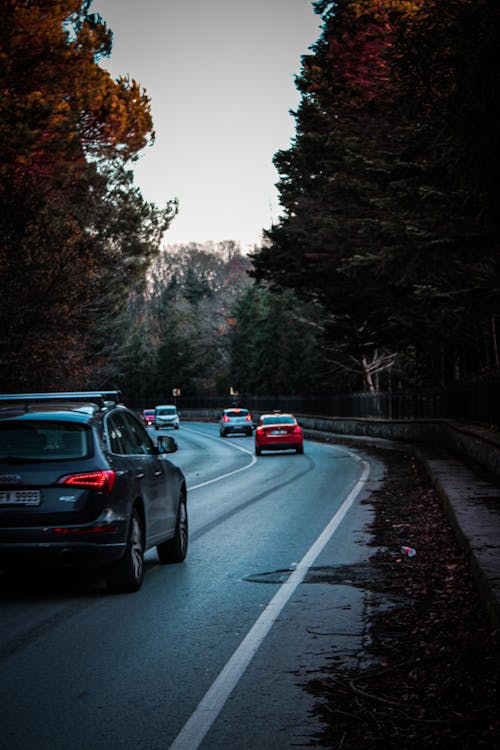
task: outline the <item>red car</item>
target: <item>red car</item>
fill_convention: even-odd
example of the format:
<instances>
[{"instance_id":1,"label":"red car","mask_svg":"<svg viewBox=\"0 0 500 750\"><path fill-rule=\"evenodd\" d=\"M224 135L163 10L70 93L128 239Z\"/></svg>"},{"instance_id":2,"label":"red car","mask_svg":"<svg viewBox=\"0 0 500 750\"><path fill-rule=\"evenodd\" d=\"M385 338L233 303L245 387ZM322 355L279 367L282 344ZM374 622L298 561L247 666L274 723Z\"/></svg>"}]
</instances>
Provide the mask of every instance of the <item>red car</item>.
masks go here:
<instances>
[{"instance_id":1,"label":"red car","mask_svg":"<svg viewBox=\"0 0 500 750\"><path fill-rule=\"evenodd\" d=\"M147 427L152 426L155 420L155 409L144 409L143 412L143 421L145 426Z\"/></svg>"},{"instance_id":2,"label":"red car","mask_svg":"<svg viewBox=\"0 0 500 750\"><path fill-rule=\"evenodd\" d=\"M255 433L255 452L257 456L261 455L263 450L283 450L294 449L299 455L304 452L303 442L304 444L303 432L295 417L291 414L278 412L270 414L264 414L260 416Z\"/></svg>"}]
</instances>

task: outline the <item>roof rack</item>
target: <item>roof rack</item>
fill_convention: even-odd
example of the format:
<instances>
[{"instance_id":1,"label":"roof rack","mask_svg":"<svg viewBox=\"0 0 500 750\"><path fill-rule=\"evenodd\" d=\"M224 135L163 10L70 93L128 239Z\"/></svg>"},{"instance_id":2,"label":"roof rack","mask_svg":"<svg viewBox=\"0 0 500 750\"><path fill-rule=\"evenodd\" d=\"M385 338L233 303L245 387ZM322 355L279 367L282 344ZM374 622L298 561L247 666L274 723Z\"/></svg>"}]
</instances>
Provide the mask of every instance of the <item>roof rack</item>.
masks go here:
<instances>
[{"instance_id":1,"label":"roof rack","mask_svg":"<svg viewBox=\"0 0 500 750\"><path fill-rule=\"evenodd\" d=\"M122 396L120 391L116 390L114 391L83 391L67 392L45 393L4 394L0 394L0 402L13 404L23 403L26 410L35 403L62 401L89 401L95 403L101 407L105 406L110 402L116 404L122 401Z\"/></svg>"}]
</instances>

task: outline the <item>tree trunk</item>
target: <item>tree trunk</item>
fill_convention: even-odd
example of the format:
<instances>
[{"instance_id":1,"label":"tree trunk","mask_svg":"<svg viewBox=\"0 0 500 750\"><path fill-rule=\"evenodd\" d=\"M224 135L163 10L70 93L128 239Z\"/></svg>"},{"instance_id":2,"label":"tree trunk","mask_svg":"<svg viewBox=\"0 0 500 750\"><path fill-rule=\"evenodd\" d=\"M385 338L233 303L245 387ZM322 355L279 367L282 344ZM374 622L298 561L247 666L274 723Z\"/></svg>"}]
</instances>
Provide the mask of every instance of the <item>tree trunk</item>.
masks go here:
<instances>
[{"instance_id":1,"label":"tree trunk","mask_svg":"<svg viewBox=\"0 0 500 750\"><path fill-rule=\"evenodd\" d=\"M367 388L370 393L374 393L375 389L370 368L365 355L362 358L362 363L365 383Z\"/></svg>"}]
</instances>

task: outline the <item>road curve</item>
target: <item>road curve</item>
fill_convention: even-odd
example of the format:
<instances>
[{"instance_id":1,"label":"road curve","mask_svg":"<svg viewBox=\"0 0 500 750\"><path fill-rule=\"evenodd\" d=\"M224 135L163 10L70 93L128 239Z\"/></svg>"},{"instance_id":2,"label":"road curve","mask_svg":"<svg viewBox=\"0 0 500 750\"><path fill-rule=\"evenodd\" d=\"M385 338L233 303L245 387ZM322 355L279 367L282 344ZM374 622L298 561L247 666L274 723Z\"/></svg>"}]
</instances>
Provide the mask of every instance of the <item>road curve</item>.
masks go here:
<instances>
[{"instance_id":1,"label":"road curve","mask_svg":"<svg viewBox=\"0 0 500 750\"><path fill-rule=\"evenodd\" d=\"M302 684L323 668L326 651L354 648L364 636L363 592L349 585L332 585L327 571L366 558L368 507L360 502L365 493L369 467L357 455L341 447L306 442L304 455L267 453L255 460L252 437L219 438L216 424L183 424L175 434L180 450L171 457L185 472L189 489L190 549L184 565L160 566L153 551L148 554L144 586L136 595L109 596L98 577L19 578L11 574L0 579L0 666L0 694L1 750L45 750L117 748L165 749L228 748L301 747L318 727L312 712L313 700Z\"/></svg>"}]
</instances>

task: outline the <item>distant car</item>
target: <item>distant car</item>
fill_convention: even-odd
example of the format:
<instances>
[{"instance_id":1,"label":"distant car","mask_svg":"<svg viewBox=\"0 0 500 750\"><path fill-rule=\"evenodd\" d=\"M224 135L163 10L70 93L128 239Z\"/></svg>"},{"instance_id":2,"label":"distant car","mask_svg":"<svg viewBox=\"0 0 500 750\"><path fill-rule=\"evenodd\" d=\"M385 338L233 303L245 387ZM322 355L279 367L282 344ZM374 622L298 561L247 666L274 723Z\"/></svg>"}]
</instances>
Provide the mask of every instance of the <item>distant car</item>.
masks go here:
<instances>
[{"instance_id":1,"label":"distant car","mask_svg":"<svg viewBox=\"0 0 500 750\"><path fill-rule=\"evenodd\" d=\"M33 565L44 563L62 566L101 566L109 589L113 592L130 592L139 590L143 580L145 551L155 546L161 563L180 562L187 556L188 528L186 481L182 471L168 460L166 455L178 449L174 437L160 436L156 447L139 418L121 404L119 391L85 392L0 395L0 563L8 567L17 563Z\"/></svg>"},{"instance_id":2,"label":"distant car","mask_svg":"<svg viewBox=\"0 0 500 750\"><path fill-rule=\"evenodd\" d=\"M160 405L155 408L154 426L158 430L159 430L171 427L175 429L179 429L180 419L175 405Z\"/></svg>"},{"instance_id":3,"label":"distant car","mask_svg":"<svg viewBox=\"0 0 500 750\"><path fill-rule=\"evenodd\" d=\"M299 454L304 453L304 443L303 432L294 415L282 412L278 413L264 414L260 416L255 432L255 452L257 456L260 456L263 450L273 450L271 451L293 449Z\"/></svg>"},{"instance_id":4,"label":"distant car","mask_svg":"<svg viewBox=\"0 0 500 750\"><path fill-rule=\"evenodd\" d=\"M220 437L225 437L231 433L243 433L248 436L251 436L253 432L253 426L252 417L250 413L247 409L236 407L224 409L219 424Z\"/></svg>"},{"instance_id":5,"label":"distant car","mask_svg":"<svg viewBox=\"0 0 500 750\"><path fill-rule=\"evenodd\" d=\"M155 414L155 409L144 409L142 415L143 413L143 420L144 424L148 427L153 425L154 424Z\"/></svg>"}]
</instances>

